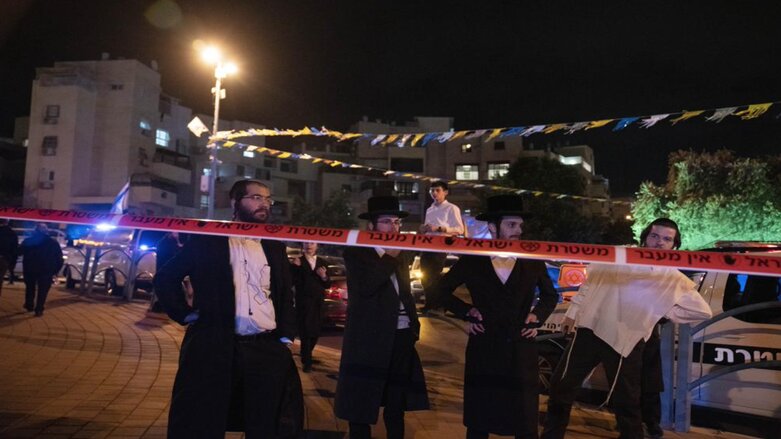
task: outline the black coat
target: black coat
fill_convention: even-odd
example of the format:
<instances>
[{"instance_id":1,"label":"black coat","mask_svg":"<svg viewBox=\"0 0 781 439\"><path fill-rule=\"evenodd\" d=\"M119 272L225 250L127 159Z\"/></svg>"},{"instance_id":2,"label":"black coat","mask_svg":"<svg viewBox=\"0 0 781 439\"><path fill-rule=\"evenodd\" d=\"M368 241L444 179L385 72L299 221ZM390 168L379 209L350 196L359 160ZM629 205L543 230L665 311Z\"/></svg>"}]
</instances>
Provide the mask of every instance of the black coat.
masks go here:
<instances>
[{"instance_id":1,"label":"black coat","mask_svg":"<svg viewBox=\"0 0 781 439\"><path fill-rule=\"evenodd\" d=\"M231 381L235 336L235 296L228 238L215 236L195 235L185 244L184 248L155 274L155 290L160 301L170 318L183 325L185 317L193 311L198 309L199 317L196 323L188 327L181 346L180 360L172 397L172 407L192 422L191 429L207 436L213 432L225 432L226 420L236 416L228 413L231 406ZM271 269L271 297L274 307L277 327L275 336L293 338L295 327L291 278L284 243L264 239L261 243ZM182 280L189 275L194 290L193 307L187 305L182 287Z\"/></svg>"},{"instance_id":2,"label":"black coat","mask_svg":"<svg viewBox=\"0 0 781 439\"><path fill-rule=\"evenodd\" d=\"M558 296L548 275L544 262L531 260L518 259L506 283L502 284L494 269L490 256L462 256L459 260L441 280L440 293L446 308L463 318L473 306L479 310L483 318L484 334L469 336L465 363L464 424L478 430L507 435L523 435L532 430L536 436L538 385L537 353L535 341L521 337L521 331L527 316L532 310L540 322L544 322L553 311L558 301ZM459 285L466 285L470 293L473 305L468 304L451 294ZM535 307L535 288L539 288L539 299Z\"/></svg>"},{"instance_id":3,"label":"black coat","mask_svg":"<svg viewBox=\"0 0 781 439\"><path fill-rule=\"evenodd\" d=\"M317 256L315 260L315 270L312 269L306 258L302 256L300 266L292 264L290 266L293 283L295 287L295 305L299 335L303 337L315 337L319 336L322 323L322 310L324 299L324 291L330 283L327 277L325 281L314 271L320 267L327 268L327 261Z\"/></svg>"},{"instance_id":4,"label":"black coat","mask_svg":"<svg viewBox=\"0 0 781 439\"><path fill-rule=\"evenodd\" d=\"M374 424L377 420L387 379L398 318L399 299L410 317L410 327L417 339L420 329L413 298L410 292L409 265L411 254L401 253L396 259L386 254L381 259L375 249L366 247L351 247L344 250L349 298L335 402L335 413L337 417L353 422ZM413 357L411 385L406 389L406 410L426 410L429 405L422 365L415 351ZM390 276L395 273L397 277L399 292L393 286Z\"/></svg>"},{"instance_id":5,"label":"black coat","mask_svg":"<svg viewBox=\"0 0 781 439\"><path fill-rule=\"evenodd\" d=\"M10 271L13 271L18 255L18 238L15 232L8 225L0 226L0 257L3 257L7 261Z\"/></svg>"},{"instance_id":6,"label":"black coat","mask_svg":"<svg viewBox=\"0 0 781 439\"><path fill-rule=\"evenodd\" d=\"M24 277L53 276L59 272L63 265L63 257L62 250L58 242L47 235L36 232L23 241L21 247L21 252L23 259L23 271Z\"/></svg>"}]
</instances>

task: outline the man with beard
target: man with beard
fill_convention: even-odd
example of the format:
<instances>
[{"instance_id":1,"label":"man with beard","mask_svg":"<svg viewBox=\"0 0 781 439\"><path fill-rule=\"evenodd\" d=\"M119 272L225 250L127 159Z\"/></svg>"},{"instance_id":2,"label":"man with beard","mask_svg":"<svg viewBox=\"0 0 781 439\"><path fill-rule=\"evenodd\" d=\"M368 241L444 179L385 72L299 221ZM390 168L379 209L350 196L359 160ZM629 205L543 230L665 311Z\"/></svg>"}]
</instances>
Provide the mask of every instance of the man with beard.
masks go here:
<instances>
[{"instance_id":1,"label":"man with beard","mask_svg":"<svg viewBox=\"0 0 781 439\"><path fill-rule=\"evenodd\" d=\"M168 427L168 437L223 437L225 430L244 430L248 438L286 437L295 435L300 427L303 400L297 371L288 347L295 332L295 320L290 272L284 244L278 241L233 237L194 235L176 255L155 275L155 288L169 317L187 327L181 348L179 367L174 384ZM234 184L229 193L236 221L264 224L268 221L273 200L269 189L264 183L253 180L240 180ZM186 276L190 277L194 293L192 306L188 305L182 292L182 282Z\"/></svg>"},{"instance_id":2,"label":"man with beard","mask_svg":"<svg viewBox=\"0 0 781 439\"><path fill-rule=\"evenodd\" d=\"M562 325L563 332L567 333L577 325L576 331L552 377L547 415L542 436L549 439L564 438L573 401L582 382L598 364L602 363L611 384L606 403L615 395L613 406L621 438L643 438L641 410L641 388L644 351L658 321L664 317L678 323L696 323L712 317L710 308L698 293L694 283L675 268L592 264L588 267L588 278L573 298ZM668 218L659 218L651 223L643 233L641 246L667 250L680 245L681 237L677 224Z\"/></svg>"},{"instance_id":3,"label":"man with beard","mask_svg":"<svg viewBox=\"0 0 781 439\"><path fill-rule=\"evenodd\" d=\"M349 422L349 435L351 439L369 439L371 435L370 425L377 422L380 406L384 406L383 417L388 439L400 439L404 437L404 411L424 410L430 408L422 367L415 345L419 337L420 327L410 289L409 270L410 254L396 249L361 247L349 247L344 251L348 288L350 293L334 407L336 416ZM368 199L368 212L358 216L369 221L368 230L396 234L400 232L401 220L409 214L400 210L398 198L391 196L376 196Z\"/></svg>"},{"instance_id":4,"label":"man with beard","mask_svg":"<svg viewBox=\"0 0 781 439\"><path fill-rule=\"evenodd\" d=\"M488 438L489 434L513 435L517 438L536 438L538 417L538 358L535 340L538 326L545 321L555 308L558 298L544 262L499 256L469 256L463 256L441 280L440 291L446 308L469 322L469 338L466 350L464 388L464 410L463 419L468 439ZM515 195L498 195L487 199L488 210L475 218L487 222L492 239L521 240L523 221L531 215L523 210L522 197ZM468 304L452 294L459 285L465 285L470 292L472 304ZM539 301L535 306L535 289L539 289Z\"/></svg>"}]
</instances>

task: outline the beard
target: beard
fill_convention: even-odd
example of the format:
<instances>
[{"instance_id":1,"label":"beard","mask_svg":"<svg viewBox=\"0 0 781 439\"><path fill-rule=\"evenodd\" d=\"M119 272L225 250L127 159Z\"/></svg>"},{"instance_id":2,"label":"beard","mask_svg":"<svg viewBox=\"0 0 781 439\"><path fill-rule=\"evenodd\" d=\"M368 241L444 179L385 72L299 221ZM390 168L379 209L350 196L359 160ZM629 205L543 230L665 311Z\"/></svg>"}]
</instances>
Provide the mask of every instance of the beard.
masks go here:
<instances>
[{"instance_id":1,"label":"beard","mask_svg":"<svg viewBox=\"0 0 781 439\"><path fill-rule=\"evenodd\" d=\"M265 207L261 207L257 209L253 210L242 208L244 207L239 207L236 212L236 219L242 222L257 223L266 223L270 216L270 212L269 208Z\"/></svg>"}]
</instances>

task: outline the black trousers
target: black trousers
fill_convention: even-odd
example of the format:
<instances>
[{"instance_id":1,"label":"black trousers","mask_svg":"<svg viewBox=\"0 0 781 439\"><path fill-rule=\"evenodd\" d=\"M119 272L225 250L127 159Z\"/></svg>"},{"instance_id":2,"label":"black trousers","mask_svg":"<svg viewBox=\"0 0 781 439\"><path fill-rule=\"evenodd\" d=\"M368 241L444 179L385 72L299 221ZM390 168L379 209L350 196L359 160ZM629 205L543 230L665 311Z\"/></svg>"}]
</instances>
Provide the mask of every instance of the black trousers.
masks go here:
<instances>
[{"instance_id":1,"label":"black trousers","mask_svg":"<svg viewBox=\"0 0 781 439\"><path fill-rule=\"evenodd\" d=\"M396 331L394 339L390 363L389 373L383 397L383 418L386 428L386 438L391 439L404 439L404 414L406 407L406 391L411 380L415 339L411 329L401 329ZM350 431L349 435L350 439L371 439L371 430L369 424L364 424L349 422Z\"/></svg>"},{"instance_id":2,"label":"black trousers","mask_svg":"<svg viewBox=\"0 0 781 439\"><path fill-rule=\"evenodd\" d=\"M24 275L25 291L25 300L24 307L31 310L34 309L35 312L43 312L45 303L52 283L52 276L50 275L31 274L25 273ZM36 295L36 289L37 291L37 298Z\"/></svg>"},{"instance_id":3,"label":"black trousers","mask_svg":"<svg viewBox=\"0 0 781 439\"><path fill-rule=\"evenodd\" d=\"M642 355L645 343L641 340L627 357L621 361L621 356L606 343L596 336L590 329L580 328L559 362L552 378L551 383L547 414L542 435L543 439L564 438L570 415L571 407L578 391L584 380L599 363L603 364L610 385L615 379L615 387L611 399L620 433L620 438L635 438L642 439L644 436L641 419L640 398Z\"/></svg>"},{"instance_id":4,"label":"black trousers","mask_svg":"<svg viewBox=\"0 0 781 439\"><path fill-rule=\"evenodd\" d=\"M430 309L438 308L442 306L439 299L438 285L447 255L443 253L423 252L420 257L420 266L423 277L421 281L425 295L425 308Z\"/></svg>"},{"instance_id":5,"label":"black trousers","mask_svg":"<svg viewBox=\"0 0 781 439\"><path fill-rule=\"evenodd\" d=\"M312 366L312 354L319 337L315 337L309 336L305 334L301 334L300 339L300 352L302 364Z\"/></svg>"},{"instance_id":6,"label":"black trousers","mask_svg":"<svg viewBox=\"0 0 781 439\"><path fill-rule=\"evenodd\" d=\"M664 389L661 366L661 358L659 328L657 324L645 345L642 356L641 406L642 419L643 423L649 426L659 426L661 419L661 401L660 394Z\"/></svg>"}]
</instances>

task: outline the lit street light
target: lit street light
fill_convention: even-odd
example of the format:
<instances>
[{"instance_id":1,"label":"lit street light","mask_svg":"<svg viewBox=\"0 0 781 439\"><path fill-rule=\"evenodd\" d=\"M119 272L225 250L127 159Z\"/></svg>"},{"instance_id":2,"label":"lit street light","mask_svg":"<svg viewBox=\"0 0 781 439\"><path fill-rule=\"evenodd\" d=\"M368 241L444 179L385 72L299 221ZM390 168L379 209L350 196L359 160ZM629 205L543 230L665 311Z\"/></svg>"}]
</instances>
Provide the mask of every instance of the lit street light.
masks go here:
<instances>
[{"instance_id":1,"label":"lit street light","mask_svg":"<svg viewBox=\"0 0 781 439\"><path fill-rule=\"evenodd\" d=\"M234 74L238 71L236 64L229 62L224 62L220 50L214 46L210 46L205 48L201 51L201 55L204 61L215 66L214 74L215 80L215 86L211 89L214 96L214 118L213 123L212 136L216 135L218 128L220 100L225 98L225 91L222 87L222 80L229 75ZM210 156L210 168L208 198L208 204L207 219L214 219L215 197L216 193L215 186L217 176L218 164L217 153L220 147L214 142L209 145L212 150Z\"/></svg>"}]
</instances>

